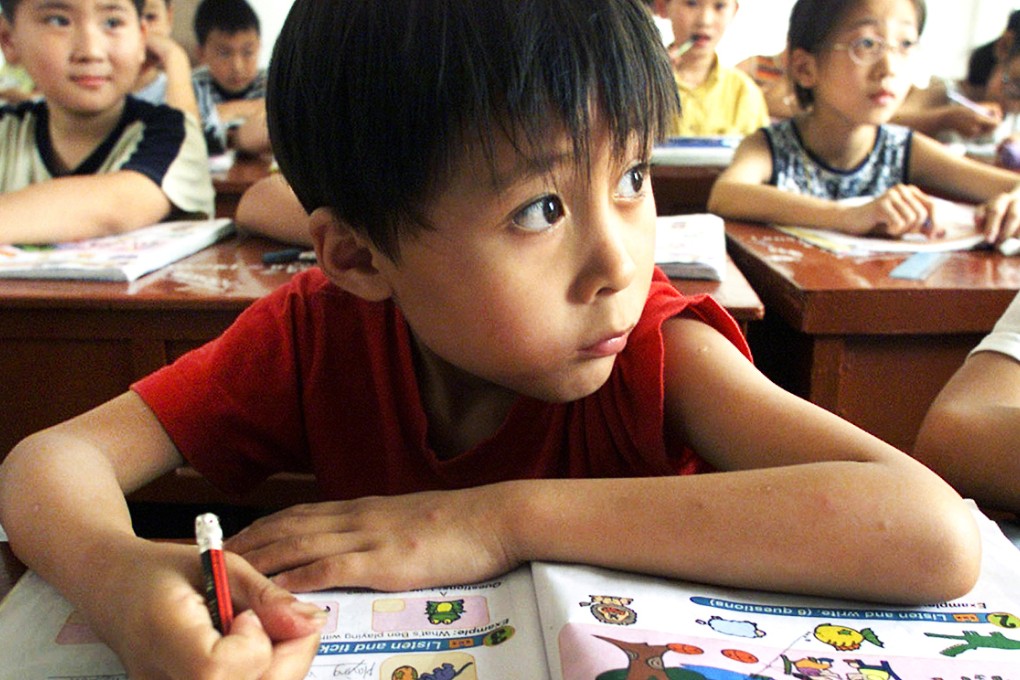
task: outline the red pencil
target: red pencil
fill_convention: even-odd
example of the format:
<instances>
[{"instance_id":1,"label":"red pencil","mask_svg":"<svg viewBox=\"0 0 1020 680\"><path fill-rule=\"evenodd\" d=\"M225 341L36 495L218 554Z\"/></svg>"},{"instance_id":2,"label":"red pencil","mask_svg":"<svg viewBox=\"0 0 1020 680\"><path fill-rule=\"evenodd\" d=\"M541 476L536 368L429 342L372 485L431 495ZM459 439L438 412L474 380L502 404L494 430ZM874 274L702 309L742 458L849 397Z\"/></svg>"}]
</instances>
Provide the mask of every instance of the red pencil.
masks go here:
<instances>
[{"instance_id":1,"label":"red pencil","mask_svg":"<svg viewBox=\"0 0 1020 680\"><path fill-rule=\"evenodd\" d=\"M233 609L222 546L223 536L218 517L210 512L196 517L195 524L196 539L200 553L205 584L205 598L214 625L221 634L229 634L233 616Z\"/></svg>"}]
</instances>

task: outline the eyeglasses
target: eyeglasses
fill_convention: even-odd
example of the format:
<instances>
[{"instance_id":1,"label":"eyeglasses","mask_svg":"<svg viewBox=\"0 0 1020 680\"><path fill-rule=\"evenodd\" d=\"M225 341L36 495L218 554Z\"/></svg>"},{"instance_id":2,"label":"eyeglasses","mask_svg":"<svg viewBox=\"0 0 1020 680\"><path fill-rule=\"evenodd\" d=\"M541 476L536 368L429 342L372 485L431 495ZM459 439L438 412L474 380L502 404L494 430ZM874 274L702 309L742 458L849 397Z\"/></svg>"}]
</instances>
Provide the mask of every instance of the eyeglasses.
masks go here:
<instances>
[{"instance_id":1,"label":"eyeglasses","mask_svg":"<svg viewBox=\"0 0 1020 680\"><path fill-rule=\"evenodd\" d=\"M891 52L903 58L908 58L914 53L918 42L907 40L895 43L891 43L881 38L861 36L848 43L837 43L832 45L833 50L846 50L854 63L861 66L871 66L883 58L886 52Z\"/></svg>"}]
</instances>

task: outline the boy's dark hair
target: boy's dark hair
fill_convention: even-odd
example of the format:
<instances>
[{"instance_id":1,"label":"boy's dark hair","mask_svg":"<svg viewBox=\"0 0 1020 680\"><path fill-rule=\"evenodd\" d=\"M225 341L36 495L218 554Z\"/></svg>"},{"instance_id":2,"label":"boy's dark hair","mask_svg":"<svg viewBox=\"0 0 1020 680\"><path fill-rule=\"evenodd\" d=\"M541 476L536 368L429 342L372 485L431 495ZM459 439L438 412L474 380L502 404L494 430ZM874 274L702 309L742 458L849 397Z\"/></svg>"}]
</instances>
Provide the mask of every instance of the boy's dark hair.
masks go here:
<instances>
[{"instance_id":1,"label":"boy's dark hair","mask_svg":"<svg viewBox=\"0 0 1020 680\"><path fill-rule=\"evenodd\" d=\"M0 11L9 23L13 24L17 7L20 5L22 0L0 0ZM132 0L132 4L134 5L139 16L141 16L145 0Z\"/></svg>"},{"instance_id":2,"label":"boy's dark hair","mask_svg":"<svg viewBox=\"0 0 1020 680\"><path fill-rule=\"evenodd\" d=\"M256 13L246 0L202 0L195 12L193 23L195 33L199 45L204 46L210 33L215 30L231 35L244 31L253 30L260 34L260 23Z\"/></svg>"},{"instance_id":3,"label":"boy's dark hair","mask_svg":"<svg viewBox=\"0 0 1020 680\"><path fill-rule=\"evenodd\" d=\"M399 238L430 227L423 213L443 188L468 149L477 148L492 162L497 137L505 134L525 156L554 142L561 130L572 142L578 167L587 167L589 135L596 125L605 125L612 139L613 153L621 156L634 139L649 149L680 109L669 60L650 14L638 0L296 0L278 38L270 64L267 99L270 136L279 166L307 211L325 206L395 260L399 255Z\"/></svg>"},{"instance_id":4,"label":"boy's dark hair","mask_svg":"<svg viewBox=\"0 0 1020 680\"><path fill-rule=\"evenodd\" d=\"M861 0L797 0L791 12L787 42L788 46L788 58L796 48L815 55L823 48L833 32L847 14ZM791 78L796 97L801 108L808 108L814 101L813 91L802 87ZM926 7L925 0L912 0L917 15L918 33L923 32L926 20Z\"/></svg>"}]
</instances>

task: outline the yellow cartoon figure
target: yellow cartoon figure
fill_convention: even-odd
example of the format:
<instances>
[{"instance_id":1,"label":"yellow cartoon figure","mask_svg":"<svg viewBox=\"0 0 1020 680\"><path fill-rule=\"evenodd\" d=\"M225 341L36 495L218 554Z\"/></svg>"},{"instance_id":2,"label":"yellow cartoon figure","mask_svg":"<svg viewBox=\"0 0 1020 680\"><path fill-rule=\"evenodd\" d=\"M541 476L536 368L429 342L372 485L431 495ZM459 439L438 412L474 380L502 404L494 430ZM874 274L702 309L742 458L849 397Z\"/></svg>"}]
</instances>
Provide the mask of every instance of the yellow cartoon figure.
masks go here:
<instances>
[{"instance_id":1,"label":"yellow cartoon figure","mask_svg":"<svg viewBox=\"0 0 1020 680\"><path fill-rule=\"evenodd\" d=\"M884 646L875 633L869 628L864 628L859 631L845 626L833 624L820 624L815 628L814 633L815 638L839 651L854 651L860 649L861 645L865 641L879 647Z\"/></svg>"}]
</instances>

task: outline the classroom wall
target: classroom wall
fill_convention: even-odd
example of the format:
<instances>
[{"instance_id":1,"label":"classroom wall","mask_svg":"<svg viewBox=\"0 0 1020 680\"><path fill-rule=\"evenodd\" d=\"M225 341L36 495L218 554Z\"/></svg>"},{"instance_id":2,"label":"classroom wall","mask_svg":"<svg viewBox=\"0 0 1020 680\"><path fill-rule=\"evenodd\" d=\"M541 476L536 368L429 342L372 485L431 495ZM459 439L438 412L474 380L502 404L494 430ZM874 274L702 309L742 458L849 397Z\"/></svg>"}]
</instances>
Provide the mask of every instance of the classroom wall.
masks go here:
<instances>
[{"instance_id":1,"label":"classroom wall","mask_svg":"<svg viewBox=\"0 0 1020 680\"><path fill-rule=\"evenodd\" d=\"M992 39L1000 33L1010 12L1020 7L1016 0L928 0L928 23L922 39L923 58L918 60L929 67L925 73L960 79L965 74L967 58L971 49ZM720 57L723 63L733 64L752 54L773 54L782 50L790 10L795 0L741 0L738 14L720 46ZM249 0L261 18L263 37L261 64L267 65L275 39L293 0ZM175 10L174 35L194 55L193 15L198 0L172 0Z\"/></svg>"}]
</instances>

